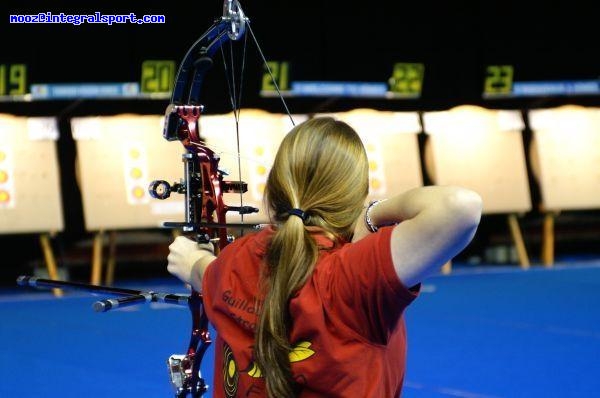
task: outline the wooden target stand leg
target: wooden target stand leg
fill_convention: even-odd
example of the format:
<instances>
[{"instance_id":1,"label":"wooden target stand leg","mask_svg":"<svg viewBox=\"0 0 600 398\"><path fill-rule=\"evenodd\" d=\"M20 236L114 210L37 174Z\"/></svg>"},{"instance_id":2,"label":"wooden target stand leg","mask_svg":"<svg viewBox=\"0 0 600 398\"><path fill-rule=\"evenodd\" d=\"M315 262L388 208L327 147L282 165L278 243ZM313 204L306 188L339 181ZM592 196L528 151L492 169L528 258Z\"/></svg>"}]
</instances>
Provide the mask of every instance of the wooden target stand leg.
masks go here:
<instances>
[{"instance_id":1,"label":"wooden target stand leg","mask_svg":"<svg viewBox=\"0 0 600 398\"><path fill-rule=\"evenodd\" d=\"M92 253L92 263L91 276L90 283L94 285L99 285L101 281L102 267L102 257L103 245L104 231L100 230L95 233L93 240Z\"/></svg>"},{"instance_id":2,"label":"wooden target stand leg","mask_svg":"<svg viewBox=\"0 0 600 398\"><path fill-rule=\"evenodd\" d=\"M55 234L51 233L42 233L39 237L41 247L44 257L48 273L50 279L57 280L58 278L58 273L56 263L51 244L50 239ZM63 296L63 289L55 288L51 290L53 290L53 294L58 297Z\"/></svg>"},{"instance_id":3,"label":"wooden target stand leg","mask_svg":"<svg viewBox=\"0 0 600 398\"><path fill-rule=\"evenodd\" d=\"M95 233L93 240L92 255L92 266L90 283L94 285L98 285L102 283L103 263L104 259L103 258L104 240L105 230L100 230ZM116 231L108 231L108 249L107 266L105 280L106 285L111 286L114 281L114 273L116 265Z\"/></svg>"},{"instance_id":4,"label":"wooden target stand leg","mask_svg":"<svg viewBox=\"0 0 600 398\"><path fill-rule=\"evenodd\" d=\"M554 226L555 218L557 213L551 212L546 212L544 218L543 223L542 246L542 251L541 256L543 265L548 268L553 266L554 262L554 247L555 243Z\"/></svg>"},{"instance_id":5,"label":"wooden target stand leg","mask_svg":"<svg viewBox=\"0 0 600 398\"><path fill-rule=\"evenodd\" d=\"M450 260L443 265L441 269L442 274L447 275L451 273L452 267L452 261Z\"/></svg>"},{"instance_id":6,"label":"wooden target stand leg","mask_svg":"<svg viewBox=\"0 0 600 398\"><path fill-rule=\"evenodd\" d=\"M107 269L105 279L105 284L108 286L112 286L114 279L114 275L116 264L116 231L110 231L108 237L108 248Z\"/></svg>"},{"instance_id":7,"label":"wooden target stand leg","mask_svg":"<svg viewBox=\"0 0 600 398\"><path fill-rule=\"evenodd\" d=\"M508 222L510 230L511 235L516 249L519 261L520 267L523 269L529 269L530 265L530 261L526 249L521 231L518 222L517 216L514 214L510 214L508 217Z\"/></svg>"}]
</instances>

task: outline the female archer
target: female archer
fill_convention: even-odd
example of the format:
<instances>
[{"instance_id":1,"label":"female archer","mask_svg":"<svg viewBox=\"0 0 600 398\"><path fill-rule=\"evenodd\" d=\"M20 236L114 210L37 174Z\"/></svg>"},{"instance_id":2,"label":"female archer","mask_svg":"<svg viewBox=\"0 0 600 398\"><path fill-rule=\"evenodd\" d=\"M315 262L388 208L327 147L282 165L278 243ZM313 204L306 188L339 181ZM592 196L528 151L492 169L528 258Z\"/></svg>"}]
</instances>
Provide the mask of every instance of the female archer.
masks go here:
<instances>
[{"instance_id":1,"label":"female archer","mask_svg":"<svg viewBox=\"0 0 600 398\"><path fill-rule=\"evenodd\" d=\"M181 235L169 246L168 271L202 293L206 313L217 332L215 351L215 378L212 387L214 397L254 396L280 397L397 397L401 394L406 362L406 333L403 312L418 295L421 283L465 248L473 238L481 218L482 202L478 193L456 186L428 186L416 188L390 198L365 205L368 192L368 164L366 152L358 135L349 125L329 117L317 117L306 121L292 129L281 143L267 181L265 199L272 224L259 232L248 234L227 245L216 258L211 244L199 244Z\"/></svg>"}]
</instances>

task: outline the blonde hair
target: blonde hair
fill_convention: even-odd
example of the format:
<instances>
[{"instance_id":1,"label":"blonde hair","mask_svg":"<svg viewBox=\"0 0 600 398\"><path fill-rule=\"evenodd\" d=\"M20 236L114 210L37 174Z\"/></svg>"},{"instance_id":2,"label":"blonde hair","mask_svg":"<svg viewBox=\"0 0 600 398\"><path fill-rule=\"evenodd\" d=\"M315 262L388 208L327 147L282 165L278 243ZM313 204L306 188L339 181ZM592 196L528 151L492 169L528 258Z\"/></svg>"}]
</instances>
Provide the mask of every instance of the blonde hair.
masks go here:
<instances>
[{"instance_id":1,"label":"blonde hair","mask_svg":"<svg viewBox=\"0 0 600 398\"><path fill-rule=\"evenodd\" d=\"M290 316L288 305L291 298L305 283L311 274L318 257L318 246L304 226L319 227L328 235L339 241L351 239L355 223L362 210L368 191L368 162L364 147L357 133L347 124L330 117L316 117L308 120L292 129L282 141L268 177L265 196L273 221L277 223L276 231L270 243L265 260L266 267L263 273L264 291L265 296L256 332L255 359L266 380L267 392L270 397L289 397L297 394L296 385L292 378L289 356L291 345L288 339L288 333L293 321ZM301 209L307 216L305 220L288 212L292 209Z\"/></svg>"}]
</instances>

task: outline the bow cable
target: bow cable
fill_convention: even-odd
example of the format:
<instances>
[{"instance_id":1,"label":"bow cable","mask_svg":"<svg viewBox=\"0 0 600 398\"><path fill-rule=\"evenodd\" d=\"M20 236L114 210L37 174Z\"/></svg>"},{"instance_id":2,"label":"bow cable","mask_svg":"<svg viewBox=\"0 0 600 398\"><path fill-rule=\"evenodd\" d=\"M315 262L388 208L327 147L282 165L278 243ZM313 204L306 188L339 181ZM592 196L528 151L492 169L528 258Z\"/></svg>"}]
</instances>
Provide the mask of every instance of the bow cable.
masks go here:
<instances>
[{"instance_id":1,"label":"bow cable","mask_svg":"<svg viewBox=\"0 0 600 398\"><path fill-rule=\"evenodd\" d=\"M283 107L285 108L286 112L290 119L292 126L295 126L295 123L288 107L276 81L266 59L250 25L248 22L247 27L254 42L256 46L263 63L267 70L269 74L279 96L282 102Z\"/></svg>"}]
</instances>

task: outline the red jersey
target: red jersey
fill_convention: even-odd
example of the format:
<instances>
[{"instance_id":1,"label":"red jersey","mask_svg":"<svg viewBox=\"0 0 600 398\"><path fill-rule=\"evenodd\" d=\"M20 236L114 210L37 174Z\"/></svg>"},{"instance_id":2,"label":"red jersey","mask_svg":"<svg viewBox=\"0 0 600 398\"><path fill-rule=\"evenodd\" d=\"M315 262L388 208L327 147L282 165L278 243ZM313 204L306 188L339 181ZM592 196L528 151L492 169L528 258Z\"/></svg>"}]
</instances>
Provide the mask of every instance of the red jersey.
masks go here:
<instances>
[{"instance_id":1,"label":"red jersey","mask_svg":"<svg viewBox=\"0 0 600 398\"><path fill-rule=\"evenodd\" d=\"M313 235L321 249L313 274L290 302L289 308L293 322L289 335L289 340L293 348L290 354L291 369L295 379L302 387L300 397L339 397L384 398L400 396L405 370L406 348L406 331L402 312L418 295L419 285L410 290L401 283L395 272L391 258L390 237L393 227L385 227L357 242L334 246L331 241L320 235ZM264 379L253 361L254 334L261 305L258 297L260 266L273 230L269 229L239 238L227 246L207 269L203 277L203 291L205 310L217 333L215 344L215 378L211 387L214 397L266 397Z\"/></svg>"}]
</instances>

